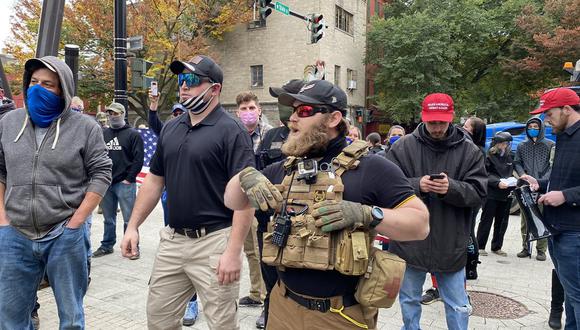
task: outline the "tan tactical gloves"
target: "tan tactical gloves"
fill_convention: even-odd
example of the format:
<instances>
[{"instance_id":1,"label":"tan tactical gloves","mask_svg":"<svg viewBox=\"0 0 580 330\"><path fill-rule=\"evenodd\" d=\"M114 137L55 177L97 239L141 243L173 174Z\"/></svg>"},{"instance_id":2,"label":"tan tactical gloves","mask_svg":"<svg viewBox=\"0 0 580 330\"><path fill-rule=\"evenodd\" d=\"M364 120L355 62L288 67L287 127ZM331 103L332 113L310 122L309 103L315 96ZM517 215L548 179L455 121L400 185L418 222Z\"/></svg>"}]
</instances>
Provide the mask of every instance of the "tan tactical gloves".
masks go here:
<instances>
[{"instance_id":1,"label":"tan tactical gloves","mask_svg":"<svg viewBox=\"0 0 580 330\"><path fill-rule=\"evenodd\" d=\"M254 208L259 209L263 211L274 210L277 208L278 204L282 202L283 198L282 196L275 186L262 174L256 169L251 167L247 167L239 173L239 178L242 189L245 192Z\"/></svg>"},{"instance_id":2,"label":"tan tactical gloves","mask_svg":"<svg viewBox=\"0 0 580 330\"><path fill-rule=\"evenodd\" d=\"M339 230L346 228L357 228L359 227L368 228L373 219L372 214L371 216L372 207L358 203L346 201L339 202L332 200L316 203L313 207L312 215L316 221L316 227L322 227L322 231L329 232Z\"/></svg>"}]
</instances>

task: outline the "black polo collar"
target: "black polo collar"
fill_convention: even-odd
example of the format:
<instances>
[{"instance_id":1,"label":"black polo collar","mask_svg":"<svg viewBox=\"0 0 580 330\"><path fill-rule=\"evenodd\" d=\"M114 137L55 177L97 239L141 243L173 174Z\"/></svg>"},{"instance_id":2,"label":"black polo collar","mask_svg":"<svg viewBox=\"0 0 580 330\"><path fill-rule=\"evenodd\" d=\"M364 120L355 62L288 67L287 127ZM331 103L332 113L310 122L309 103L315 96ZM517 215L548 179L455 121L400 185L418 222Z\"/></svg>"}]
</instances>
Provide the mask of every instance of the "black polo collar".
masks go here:
<instances>
[{"instance_id":1,"label":"black polo collar","mask_svg":"<svg viewBox=\"0 0 580 330\"><path fill-rule=\"evenodd\" d=\"M199 126L201 125L205 126L215 126L215 125L225 112L225 111L219 102L214 109L200 122L195 126ZM191 120L188 113L187 112L182 115L181 114L180 123L186 124L187 126L192 127L191 122Z\"/></svg>"},{"instance_id":2,"label":"black polo collar","mask_svg":"<svg viewBox=\"0 0 580 330\"><path fill-rule=\"evenodd\" d=\"M580 129L580 121L579 119L576 123L566 129L564 132L565 133L570 136L574 135L577 130Z\"/></svg>"}]
</instances>

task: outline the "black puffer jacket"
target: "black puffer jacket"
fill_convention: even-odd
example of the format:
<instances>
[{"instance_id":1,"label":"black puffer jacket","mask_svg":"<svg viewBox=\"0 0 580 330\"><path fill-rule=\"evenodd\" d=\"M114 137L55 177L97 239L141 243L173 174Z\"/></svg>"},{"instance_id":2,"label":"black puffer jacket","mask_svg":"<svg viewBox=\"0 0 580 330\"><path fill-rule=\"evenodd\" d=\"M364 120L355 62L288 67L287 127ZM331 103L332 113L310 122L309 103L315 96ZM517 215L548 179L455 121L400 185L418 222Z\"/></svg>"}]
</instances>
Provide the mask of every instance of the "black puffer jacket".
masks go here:
<instances>
[{"instance_id":1,"label":"black puffer jacket","mask_svg":"<svg viewBox=\"0 0 580 330\"><path fill-rule=\"evenodd\" d=\"M16 109L15 108L15 105L13 101L9 99L0 99L0 120L8 111Z\"/></svg>"},{"instance_id":2,"label":"black puffer jacket","mask_svg":"<svg viewBox=\"0 0 580 330\"><path fill-rule=\"evenodd\" d=\"M545 124L538 118L531 118L526 124L526 134L528 138L525 142L520 143L517 148L514 164L516 172L520 175L527 174L538 179L545 179L549 178L551 169L550 158L554 142L545 138ZM534 143L533 139L529 135L527 127L531 122L537 122L540 127L539 135Z\"/></svg>"},{"instance_id":3,"label":"black puffer jacket","mask_svg":"<svg viewBox=\"0 0 580 330\"><path fill-rule=\"evenodd\" d=\"M465 133L453 126L449 128L447 138L440 140L433 140L427 132L424 124L420 124L413 133L402 138L394 144L386 157L399 166L408 178L416 193L426 204L430 213L430 233L424 241L401 242L391 241L390 250L406 260L408 265L430 272L455 272L466 266L466 252L470 231L470 225L472 208L479 206L486 194L487 178L483 156L478 148L466 138ZM447 195L438 195L434 193L421 193L419 183L422 176L444 172L449 176L449 189Z\"/></svg>"}]
</instances>

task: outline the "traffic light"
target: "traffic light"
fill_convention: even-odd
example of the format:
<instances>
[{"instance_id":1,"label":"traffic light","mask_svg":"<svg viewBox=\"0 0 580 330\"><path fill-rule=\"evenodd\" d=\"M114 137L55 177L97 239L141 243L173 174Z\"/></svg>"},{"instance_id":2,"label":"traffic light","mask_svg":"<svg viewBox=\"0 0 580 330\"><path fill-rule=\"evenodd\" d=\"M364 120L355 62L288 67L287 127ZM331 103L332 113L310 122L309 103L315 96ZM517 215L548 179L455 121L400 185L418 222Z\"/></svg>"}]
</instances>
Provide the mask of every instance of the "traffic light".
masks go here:
<instances>
[{"instance_id":1,"label":"traffic light","mask_svg":"<svg viewBox=\"0 0 580 330\"><path fill-rule=\"evenodd\" d=\"M147 70L148 71L154 63L145 60L141 58L133 58L131 62L131 87L134 89L148 89L149 85L153 78L146 77Z\"/></svg>"},{"instance_id":2,"label":"traffic light","mask_svg":"<svg viewBox=\"0 0 580 330\"><path fill-rule=\"evenodd\" d=\"M570 74L571 75L570 80L572 82L580 82L580 61L579 59L576 63L575 68L572 62L566 62L564 65L563 70Z\"/></svg>"},{"instance_id":3,"label":"traffic light","mask_svg":"<svg viewBox=\"0 0 580 330\"><path fill-rule=\"evenodd\" d=\"M366 110L367 115L366 118L366 123L371 123L374 119L373 117L374 111L373 109L370 109Z\"/></svg>"},{"instance_id":4,"label":"traffic light","mask_svg":"<svg viewBox=\"0 0 580 330\"><path fill-rule=\"evenodd\" d=\"M272 8L269 7L270 3L271 5L272 0L261 0L259 1L260 5L260 16L261 20L266 20L266 19L272 12Z\"/></svg>"},{"instance_id":5,"label":"traffic light","mask_svg":"<svg viewBox=\"0 0 580 330\"><path fill-rule=\"evenodd\" d=\"M323 15L321 14L313 14L311 18L311 43L317 43L324 36L324 32L323 30L325 23L323 19Z\"/></svg>"},{"instance_id":6,"label":"traffic light","mask_svg":"<svg viewBox=\"0 0 580 330\"><path fill-rule=\"evenodd\" d=\"M363 109L356 109L355 113L356 117L356 121L359 123L363 123Z\"/></svg>"}]
</instances>

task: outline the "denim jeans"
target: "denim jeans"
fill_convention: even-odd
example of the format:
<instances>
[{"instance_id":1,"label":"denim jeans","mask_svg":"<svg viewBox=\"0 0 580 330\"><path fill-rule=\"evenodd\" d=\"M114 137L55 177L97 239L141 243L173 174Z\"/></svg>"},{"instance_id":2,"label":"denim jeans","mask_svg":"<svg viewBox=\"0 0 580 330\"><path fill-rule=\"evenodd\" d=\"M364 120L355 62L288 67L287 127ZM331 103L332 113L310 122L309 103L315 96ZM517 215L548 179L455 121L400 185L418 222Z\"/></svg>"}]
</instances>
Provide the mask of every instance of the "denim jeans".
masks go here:
<instances>
[{"instance_id":1,"label":"denim jeans","mask_svg":"<svg viewBox=\"0 0 580 330\"><path fill-rule=\"evenodd\" d=\"M580 249L580 232L563 232L563 233L550 237L548 243L549 251L555 267L557 274L564 289L565 295L565 307L566 319L565 330L575 330L580 329Z\"/></svg>"},{"instance_id":2,"label":"denim jeans","mask_svg":"<svg viewBox=\"0 0 580 330\"><path fill-rule=\"evenodd\" d=\"M453 273L447 272L434 272L438 285L439 292L445 306L445 311L448 330L464 330L468 328L468 322L471 309L465 288L465 270L463 267L461 270ZM420 330L421 307L420 303L424 285L426 274L427 273L407 265L399 297L404 324L402 329L409 330Z\"/></svg>"},{"instance_id":3,"label":"denim jeans","mask_svg":"<svg viewBox=\"0 0 580 330\"><path fill-rule=\"evenodd\" d=\"M101 242L101 248L108 250L112 250L116 242L116 228L117 206L120 205L122 215L124 222L123 232L124 232L130 219L131 213L135 203L136 197L136 183L125 184L120 182L110 186L101 202L101 207L103 212L104 222L104 232L103 239Z\"/></svg>"},{"instance_id":4,"label":"denim jeans","mask_svg":"<svg viewBox=\"0 0 580 330\"><path fill-rule=\"evenodd\" d=\"M83 301L87 288L87 256L88 244L85 225L75 229L65 228L61 235L51 240L44 242L38 242L28 239L11 226L1 226L0 231L0 330L25 329L34 329L31 320L31 313L34 307L38 286L45 271L47 275L55 297L60 321L60 329L84 329L84 320Z\"/></svg>"},{"instance_id":5,"label":"denim jeans","mask_svg":"<svg viewBox=\"0 0 580 330\"><path fill-rule=\"evenodd\" d=\"M87 251L88 253L87 257L89 261L89 263L92 256L91 240L90 236L91 236L92 221L93 217L92 214L90 214L85 221L85 223L86 229L85 234L87 238L89 246Z\"/></svg>"}]
</instances>

